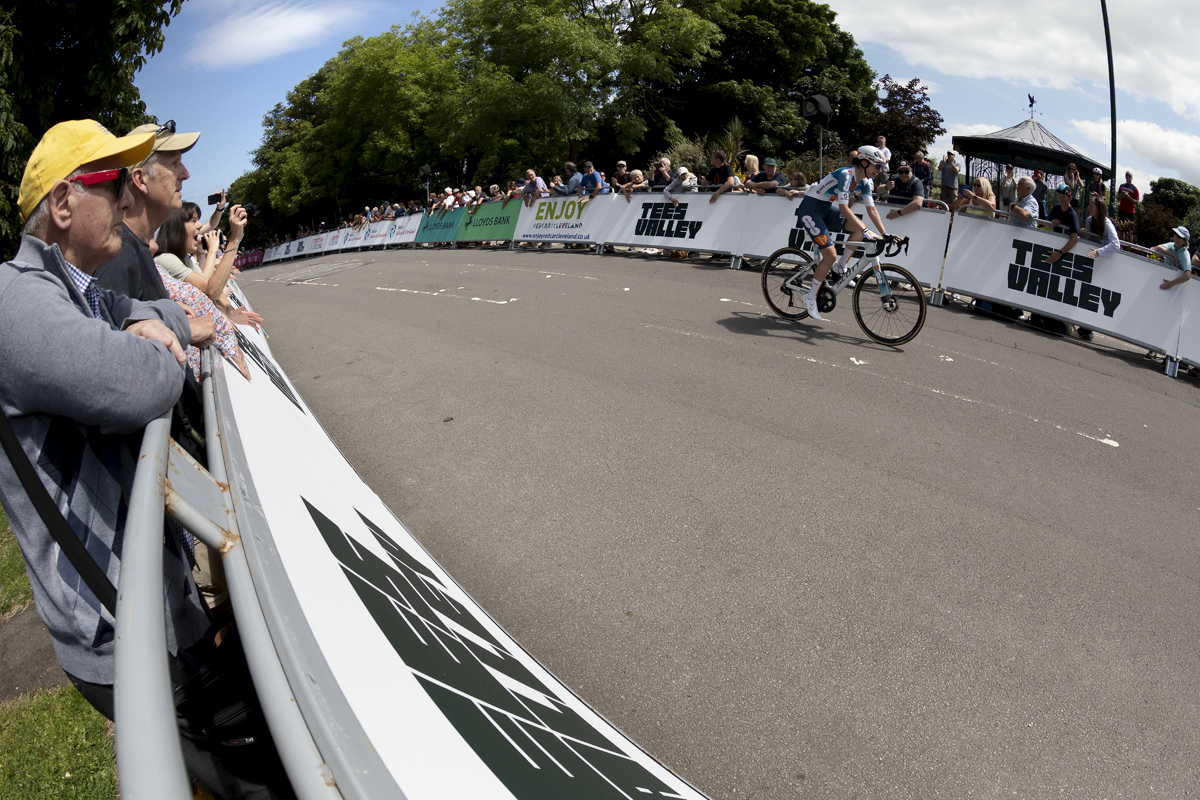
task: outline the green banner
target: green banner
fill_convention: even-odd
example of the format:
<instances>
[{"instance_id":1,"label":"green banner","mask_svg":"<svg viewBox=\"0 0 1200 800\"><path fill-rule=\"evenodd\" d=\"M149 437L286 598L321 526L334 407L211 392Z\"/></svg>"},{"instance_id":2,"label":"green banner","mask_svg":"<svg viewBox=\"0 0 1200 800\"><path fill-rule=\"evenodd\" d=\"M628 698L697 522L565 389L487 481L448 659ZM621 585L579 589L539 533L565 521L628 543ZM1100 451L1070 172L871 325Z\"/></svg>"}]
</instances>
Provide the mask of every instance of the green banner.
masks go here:
<instances>
[{"instance_id":1,"label":"green banner","mask_svg":"<svg viewBox=\"0 0 1200 800\"><path fill-rule=\"evenodd\" d=\"M523 204L520 199L509 200L506 205L501 202L491 202L478 206L473 213L467 212L461 215L457 231L457 241L510 240L514 237L518 216Z\"/></svg>"},{"instance_id":2,"label":"green banner","mask_svg":"<svg viewBox=\"0 0 1200 800\"><path fill-rule=\"evenodd\" d=\"M445 212L437 212L426 214L421 226L416 235L415 241L419 243L424 242L447 242L455 240L459 225L460 217L464 215L464 210L460 208Z\"/></svg>"}]
</instances>

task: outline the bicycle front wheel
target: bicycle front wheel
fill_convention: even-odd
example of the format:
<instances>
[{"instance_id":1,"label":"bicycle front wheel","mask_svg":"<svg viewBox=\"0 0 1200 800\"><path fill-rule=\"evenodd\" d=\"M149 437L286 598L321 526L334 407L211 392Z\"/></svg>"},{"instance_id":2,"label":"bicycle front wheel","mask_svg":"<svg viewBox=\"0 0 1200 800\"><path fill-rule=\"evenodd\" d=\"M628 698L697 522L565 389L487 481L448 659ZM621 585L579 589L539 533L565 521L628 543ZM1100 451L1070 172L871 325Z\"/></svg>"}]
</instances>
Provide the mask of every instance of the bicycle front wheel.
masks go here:
<instances>
[{"instance_id":1,"label":"bicycle front wheel","mask_svg":"<svg viewBox=\"0 0 1200 800\"><path fill-rule=\"evenodd\" d=\"M878 271L870 268L858 277L853 296L853 311L862 330L875 342L896 347L911 340L920 332L926 318L927 305L922 287L911 273L895 264L881 264ZM884 275L882 284L878 273Z\"/></svg>"},{"instance_id":2,"label":"bicycle front wheel","mask_svg":"<svg viewBox=\"0 0 1200 800\"><path fill-rule=\"evenodd\" d=\"M813 265L813 259L803 251L792 248L784 248L775 252L767 259L762 272L762 289L764 297L771 308L777 315L786 319L799 320L809 317L802 299L811 286Z\"/></svg>"}]
</instances>

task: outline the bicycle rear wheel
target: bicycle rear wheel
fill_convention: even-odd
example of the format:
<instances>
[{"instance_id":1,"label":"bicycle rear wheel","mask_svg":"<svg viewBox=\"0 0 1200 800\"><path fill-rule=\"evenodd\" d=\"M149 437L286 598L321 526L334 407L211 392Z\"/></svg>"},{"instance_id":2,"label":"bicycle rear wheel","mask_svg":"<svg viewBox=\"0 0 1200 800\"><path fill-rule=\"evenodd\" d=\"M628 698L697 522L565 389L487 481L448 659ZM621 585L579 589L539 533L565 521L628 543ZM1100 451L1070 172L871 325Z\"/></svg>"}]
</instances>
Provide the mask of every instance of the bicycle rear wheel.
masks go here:
<instances>
[{"instance_id":1,"label":"bicycle rear wheel","mask_svg":"<svg viewBox=\"0 0 1200 800\"><path fill-rule=\"evenodd\" d=\"M882 286L875 269L868 269L857 278L853 296L854 314L864 332L876 342L891 346L901 345L913 339L920 331L926 319L927 305L923 290L913 275L906 270L894 264L882 264L879 268L885 278Z\"/></svg>"},{"instance_id":2,"label":"bicycle rear wheel","mask_svg":"<svg viewBox=\"0 0 1200 800\"><path fill-rule=\"evenodd\" d=\"M800 320L808 317L803 300L804 295L810 288L812 279L813 259L803 251L792 248L784 248L775 252L767 259L762 272L762 288L764 297L771 308L778 316L793 320ZM799 272L801 278L792 280Z\"/></svg>"}]
</instances>

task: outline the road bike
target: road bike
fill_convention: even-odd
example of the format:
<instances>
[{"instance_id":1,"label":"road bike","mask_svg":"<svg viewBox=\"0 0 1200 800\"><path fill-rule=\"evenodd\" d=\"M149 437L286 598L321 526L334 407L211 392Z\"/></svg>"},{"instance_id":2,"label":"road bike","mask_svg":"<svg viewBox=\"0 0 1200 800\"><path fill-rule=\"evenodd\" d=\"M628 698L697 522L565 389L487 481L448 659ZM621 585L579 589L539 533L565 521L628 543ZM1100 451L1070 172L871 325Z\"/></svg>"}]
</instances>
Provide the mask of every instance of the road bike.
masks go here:
<instances>
[{"instance_id":1,"label":"road bike","mask_svg":"<svg viewBox=\"0 0 1200 800\"><path fill-rule=\"evenodd\" d=\"M909 239L889 236L858 242L842 242L842 246L863 250L856 263L848 263L841 273L836 272L836 263L818 291L817 306L823 316L836 308L838 294L848 287L853 287L852 303L855 316L864 333L873 340L884 345L897 346L910 341L919 333L926 319L927 305L923 289L912 274L898 265L882 263L881 258L895 257L902 251L907 252ZM816 262L812 255L800 249L788 247L778 250L767 259L762 272L762 288L765 299L776 314L786 319L799 321L808 317L803 298L810 288Z\"/></svg>"}]
</instances>

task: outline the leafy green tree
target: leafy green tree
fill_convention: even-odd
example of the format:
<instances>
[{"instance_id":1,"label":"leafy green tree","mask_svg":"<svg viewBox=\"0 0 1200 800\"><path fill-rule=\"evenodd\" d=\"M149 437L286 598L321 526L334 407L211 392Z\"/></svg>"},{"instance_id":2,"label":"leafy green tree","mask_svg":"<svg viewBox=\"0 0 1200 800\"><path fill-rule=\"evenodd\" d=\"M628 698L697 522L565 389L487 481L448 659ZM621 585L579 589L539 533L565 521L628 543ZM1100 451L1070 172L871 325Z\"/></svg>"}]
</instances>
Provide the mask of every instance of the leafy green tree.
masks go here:
<instances>
[{"instance_id":1,"label":"leafy green tree","mask_svg":"<svg viewBox=\"0 0 1200 800\"><path fill-rule=\"evenodd\" d=\"M1151 182L1151 192L1143 198L1143 203L1156 204L1168 210L1174 217L1181 219L1185 217L1195 209L1200 201L1200 188L1178 179L1168 178L1162 178Z\"/></svg>"},{"instance_id":2,"label":"leafy green tree","mask_svg":"<svg viewBox=\"0 0 1200 800\"><path fill-rule=\"evenodd\" d=\"M862 123L867 135L863 143L873 144L877 136L884 135L896 165L901 159L910 160L918 150L925 151L937 137L945 133L942 116L930 107L927 87L921 85L919 79L913 79L904 84L898 83L886 74L879 82L880 95L878 111L870 110L863 116Z\"/></svg>"},{"instance_id":3,"label":"leafy green tree","mask_svg":"<svg viewBox=\"0 0 1200 800\"><path fill-rule=\"evenodd\" d=\"M183 0L46 0L6 2L0 9L0 230L0 247L6 253L14 253L20 224L16 203L23 169L34 146L48 128L66 119L95 118L119 136L149 119L133 78L149 56L161 51L164 41L163 29L182 7Z\"/></svg>"}]
</instances>

